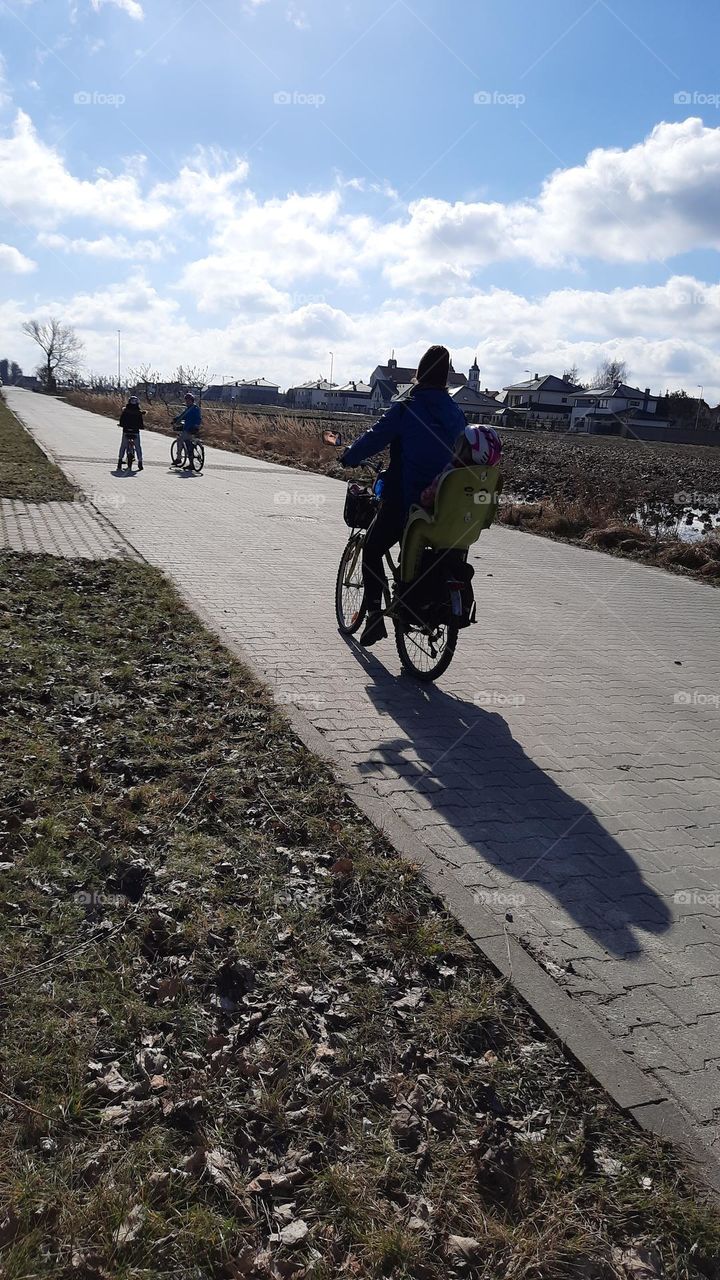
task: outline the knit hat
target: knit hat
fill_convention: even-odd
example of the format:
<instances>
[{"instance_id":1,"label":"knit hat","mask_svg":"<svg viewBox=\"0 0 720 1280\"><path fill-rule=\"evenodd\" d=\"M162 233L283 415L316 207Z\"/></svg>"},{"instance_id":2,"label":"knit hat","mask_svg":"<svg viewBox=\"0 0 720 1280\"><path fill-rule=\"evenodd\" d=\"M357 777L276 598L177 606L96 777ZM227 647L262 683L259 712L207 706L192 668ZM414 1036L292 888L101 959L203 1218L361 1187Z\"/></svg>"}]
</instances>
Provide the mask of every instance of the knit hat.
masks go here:
<instances>
[{"instance_id":1,"label":"knit hat","mask_svg":"<svg viewBox=\"0 0 720 1280\"><path fill-rule=\"evenodd\" d=\"M433 345L428 348L419 362L416 374L416 383L421 387L443 389L447 387L450 368L450 354L446 347L439 345Z\"/></svg>"}]
</instances>

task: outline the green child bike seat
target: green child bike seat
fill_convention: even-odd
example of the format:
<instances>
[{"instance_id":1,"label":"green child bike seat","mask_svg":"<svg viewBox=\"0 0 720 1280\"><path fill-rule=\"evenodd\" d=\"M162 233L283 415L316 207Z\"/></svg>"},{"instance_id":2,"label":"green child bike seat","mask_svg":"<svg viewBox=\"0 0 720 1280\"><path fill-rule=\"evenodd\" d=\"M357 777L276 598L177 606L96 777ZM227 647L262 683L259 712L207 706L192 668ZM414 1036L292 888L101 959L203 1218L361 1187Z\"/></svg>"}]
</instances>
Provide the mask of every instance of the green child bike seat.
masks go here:
<instances>
[{"instance_id":1,"label":"green child bike seat","mask_svg":"<svg viewBox=\"0 0 720 1280\"><path fill-rule=\"evenodd\" d=\"M403 537L401 552L401 581L410 582L418 572L422 553L425 548L437 550L450 549L467 550L494 520L502 487L502 477L499 465L491 466L472 465L454 468L446 472L439 481L432 513L419 506L412 506Z\"/></svg>"}]
</instances>

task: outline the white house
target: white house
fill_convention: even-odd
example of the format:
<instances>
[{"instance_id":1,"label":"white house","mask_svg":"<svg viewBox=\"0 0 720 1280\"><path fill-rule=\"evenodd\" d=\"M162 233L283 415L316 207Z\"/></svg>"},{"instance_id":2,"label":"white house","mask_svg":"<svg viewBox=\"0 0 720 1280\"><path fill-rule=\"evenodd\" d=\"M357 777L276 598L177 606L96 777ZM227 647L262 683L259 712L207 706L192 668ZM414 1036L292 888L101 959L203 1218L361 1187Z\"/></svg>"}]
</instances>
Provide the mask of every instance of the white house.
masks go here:
<instances>
[{"instance_id":1,"label":"white house","mask_svg":"<svg viewBox=\"0 0 720 1280\"><path fill-rule=\"evenodd\" d=\"M372 405L373 389L370 384L359 381L350 381L343 386L335 387L327 392L327 404L329 409L335 409L341 412L353 412L372 413Z\"/></svg>"},{"instance_id":2,"label":"white house","mask_svg":"<svg viewBox=\"0 0 720 1280\"><path fill-rule=\"evenodd\" d=\"M336 385L321 378L287 389L287 403L292 407L300 409L328 409L328 393L335 389Z\"/></svg>"},{"instance_id":3,"label":"white house","mask_svg":"<svg viewBox=\"0 0 720 1280\"><path fill-rule=\"evenodd\" d=\"M245 404L279 404L279 385L264 378L256 378L237 382L229 388L229 398Z\"/></svg>"},{"instance_id":4,"label":"white house","mask_svg":"<svg viewBox=\"0 0 720 1280\"><path fill-rule=\"evenodd\" d=\"M487 392L482 392L478 386L473 386L470 382L462 386L450 388L449 395L463 412L469 423L493 422L498 411L502 407L496 398Z\"/></svg>"},{"instance_id":5,"label":"white house","mask_svg":"<svg viewBox=\"0 0 720 1280\"><path fill-rule=\"evenodd\" d=\"M649 387L642 391L622 383L617 383L604 388L593 388L575 391L570 426L572 430L580 430L579 421L590 414L596 417L630 412L634 418L643 418L647 415L652 422L657 412L658 397L652 396Z\"/></svg>"},{"instance_id":6,"label":"white house","mask_svg":"<svg viewBox=\"0 0 720 1280\"><path fill-rule=\"evenodd\" d=\"M553 420L569 422L577 388L570 383L553 375L535 375L533 379L508 386L503 389L505 393L504 407L510 410L516 415L526 418L529 423Z\"/></svg>"}]
</instances>

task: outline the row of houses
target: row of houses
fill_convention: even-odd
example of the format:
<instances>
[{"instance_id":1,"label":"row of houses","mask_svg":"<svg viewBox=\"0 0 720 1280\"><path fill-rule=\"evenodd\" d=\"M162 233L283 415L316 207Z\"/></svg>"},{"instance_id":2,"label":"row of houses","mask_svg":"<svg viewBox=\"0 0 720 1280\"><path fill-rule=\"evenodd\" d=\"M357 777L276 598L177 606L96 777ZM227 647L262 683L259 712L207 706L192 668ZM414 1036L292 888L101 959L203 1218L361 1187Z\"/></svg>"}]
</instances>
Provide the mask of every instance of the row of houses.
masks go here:
<instances>
[{"instance_id":1,"label":"row of houses","mask_svg":"<svg viewBox=\"0 0 720 1280\"><path fill-rule=\"evenodd\" d=\"M467 375L450 368L448 391L470 422L581 433L670 439L669 433L702 425L705 435L720 431L720 408L711 411L704 401L684 400L684 405L699 405L694 421L680 420L677 401L618 381L604 387L584 388L552 374L535 374L531 379L502 387L502 392L481 387L480 371L476 357ZM386 363L376 366L366 382L352 380L340 385L321 377L292 387L281 393L279 384L262 378L223 382L202 389L204 401L251 406L286 406L299 410L379 416L392 402L405 399L412 393L416 369L399 365L393 353ZM177 389L165 383L157 392L171 393Z\"/></svg>"},{"instance_id":2,"label":"row of houses","mask_svg":"<svg viewBox=\"0 0 720 1280\"><path fill-rule=\"evenodd\" d=\"M285 401L293 408L309 410L313 409L379 415L395 400L404 398L410 393L416 373L416 368L400 366L393 354L385 364L379 365L371 373L368 381L350 381L343 385L336 385L324 379L313 380L288 389ZM451 364L448 386L451 395L472 420L482 421L481 414L498 410L497 392L483 391L480 387L480 371L476 359L467 376L456 371Z\"/></svg>"},{"instance_id":3,"label":"row of houses","mask_svg":"<svg viewBox=\"0 0 720 1280\"><path fill-rule=\"evenodd\" d=\"M605 387L588 389L551 374L536 374L529 380L508 385L500 391L481 388L479 365L476 358L467 376L451 368L448 391L470 422L597 434L632 434L645 425L659 429L671 426L671 417L658 409L659 399L647 388L642 390L617 381ZM375 367L367 381L349 381L341 386L321 377L292 387L282 396L279 385L261 378L209 387L204 393L204 399L243 404L287 405L295 409L379 415L394 401L408 398L413 387L416 369L399 365L393 354L386 363Z\"/></svg>"}]
</instances>

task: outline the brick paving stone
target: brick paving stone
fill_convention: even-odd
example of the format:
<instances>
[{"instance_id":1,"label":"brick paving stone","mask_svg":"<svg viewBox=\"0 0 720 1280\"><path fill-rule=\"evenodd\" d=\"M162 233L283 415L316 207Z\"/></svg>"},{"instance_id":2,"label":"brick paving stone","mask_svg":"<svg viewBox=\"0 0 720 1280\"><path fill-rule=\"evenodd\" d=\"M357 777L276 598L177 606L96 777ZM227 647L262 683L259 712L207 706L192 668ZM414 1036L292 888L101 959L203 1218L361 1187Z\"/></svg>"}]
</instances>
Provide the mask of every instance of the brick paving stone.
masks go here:
<instances>
[{"instance_id":1,"label":"brick paving stone","mask_svg":"<svg viewBox=\"0 0 720 1280\"><path fill-rule=\"evenodd\" d=\"M119 558L129 555L129 549L121 537L84 503L66 502L31 503L15 499L1 498L0 503L0 549L70 558L91 558L96 559Z\"/></svg>"},{"instance_id":2,"label":"brick paving stone","mask_svg":"<svg viewBox=\"0 0 720 1280\"><path fill-rule=\"evenodd\" d=\"M707 586L626 561L499 527L488 530L472 553L482 624L461 636L455 661L435 688L420 688L403 678L391 639L365 654L337 634L332 603L336 568L346 533L341 519L342 487L334 480L207 448L205 474L181 479L167 467L169 439L145 432L146 469L129 481L111 476L118 434L116 424L46 398L10 389L6 397L85 495L92 497L122 538L173 578L186 600L212 620L222 636L251 657L282 703L294 702L331 746L339 763L380 796L442 861L447 871L507 929L532 943L532 951L579 1001L644 1071L677 1100L708 1143L720 1142L720 946L720 914L714 902L683 902L677 894L716 888L720 880L720 712L673 702L678 691L720 692L719 595ZM42 523L20 504L1 507L5 544L28 539L83 554L108 546L108 526L88 504L70 503L55 518L47 503ZM193 556L178 553L188 526L193 528ZM523 898L506 921L508 892ZM522 706L501 701L508 694L523 694Z\"/></svg>"}]
</instances>

